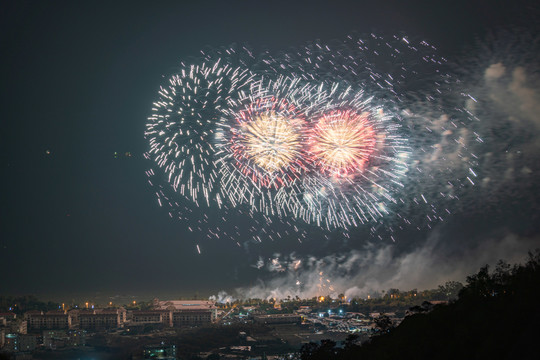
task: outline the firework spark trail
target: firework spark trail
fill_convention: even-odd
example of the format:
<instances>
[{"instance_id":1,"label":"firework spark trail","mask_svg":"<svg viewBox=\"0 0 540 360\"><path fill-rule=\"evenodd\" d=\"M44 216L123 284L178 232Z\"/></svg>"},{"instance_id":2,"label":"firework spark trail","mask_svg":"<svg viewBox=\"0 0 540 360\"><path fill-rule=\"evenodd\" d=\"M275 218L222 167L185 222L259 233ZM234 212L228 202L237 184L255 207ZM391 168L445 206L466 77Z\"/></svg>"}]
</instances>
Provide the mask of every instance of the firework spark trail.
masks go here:
<instances>
[{"instance_id":1,"label":"firework spark trail","mask_svg":"<svg viewBox=\"0 0 540 360\"><path fill-rule=\"evenodd\" d=\"M443 98L452 91L456 80L444 71L445 59L434 56L434 48L425 42L414 43L405 37L382 38L372 34L368 39L350 37L344 41L325 45L314 43L276 58L267 52L256 58L250 50L232 48L205 54L200 64L184 65L160 90L147 125L146 136L151 147L146 156L158 166L147 172L150 183L159 182L157 168L172 190L172 194L160 184L157 193L159 204L185 213L178 204L178 195L187 198L198 208L204 204L209 208L216 206L226 214L239 211L254 219L260 213L259 223L273 218L284 224L287 218L304 221L328 230L370 225L374 234L385 218L390 222L398 220L401 226L411 224L409 208L421 207L429 223L442 220L440 208L447 199L458 199L459 189L475 183L477 161L470 150L472 142L482 139L469 128L474 115L455 105L449 112ZM216 229L206 233L211 237L218 237L221 231ZM229 229L228 237L235 238L233 230ZM261 240L253 229L254 239Z\"/></svg>"},{"instance_id":2,"label":"firework spark trail","mask_svg":"<svg viewBox=\"0 0 540 360\"><path fill-rule=\"evenodd\" d=\"M539 172L540 136L540 66L537 55L540 50L540 37L529 29L514 28L509 31L500 31L482 41L457 64L456 71L463 79L457 91L465 97L465 110L480 120L466 132L461 133L463 138L476 137L476 141L465 143L478 166L467 167L463 162L460 171L467 174L470 180L477 185L475 194L460 194L459 210L477 211L484 212L491 207L498 207L502 202L513 204L519 203L520 211L535 203L536 197L530 195L538 193L538 182L535 176ZM482 207L478 207L478 198L482 198Z\"/></svg>"},{"instance_id":3,"label":"firework spark trail","mask_svg":"<svg viewBox=\"0 0 540 360\"><path fill-rule=\"evenodd\" d=\"M242 85L249 81L251 75L245 70L233 67L227 64L220 66L220 59L214 63L197 65L184 66L181 71L170 79L167 87L161 87L159 93L160 99L153 104L153 114L148 120L145 136L149 139L150 149L147 154L167 175L167 180L174 190L182 195L189 197L196 204L201 197L209 204L211 195L214 191L215 171L213 163L209 159L215 150L210 139L214 131L215 109L219 108L225 98Z\"/></svg>"},{"instance_id":4,"label":"firework spark trail","mask_svg":"<svg viewBox=\"0 0 540 360\"><path fill-rule=\"evenodd\" d=\"M407 157L408 148L405 140L400 137L398 131L400 127L392 117L386 115L381 106L374 105L372 99L366 97L363 90L352 90L350 85L342 86L332 83L304 83L301 79L278 77L279 79L252 83L250 94L243 99L230 101L218 126L217 138L218 160L222 180L221 187L223 196L228 198L235 204L249 203L252 208L272 215L289 216L330 229L351 227L367 221L366 212L374 220L382 216L381 208L386 208L385 202L396 202L391 194L396 186L402 186L398 180L405 174L406 163L402 160ZM286 131L261 136L258 128L257 146L265 146L265 151L259 151L254 161L250 156L250 143L243 139L253 139L252 132L256 125L260 128L261 119L269 118L267 107L274 108L276 103L288 113L284 115L270 114L281 117L280 128L285 127ZM293 139L281 151L279 166L267 167L266 151L274 151L273 146L282 134L287 134L286 139ZM336 140L343 151L347 149L349 158L345 161L341 151L328 150L335 145ZM348 143L343 147L343 136ZM341 164L341 168L336 170L336 164Z\"/></svg>"},{"instance_id":5,"label":"firework spark trail","mask_svg":"<svg viewBox=\"0 0 540 360\"><path fill-rule=\"evenodd\" d=\"M451 75L446 59L436 56L436 49L425 41L416 42L402 36L382 37L373 34L363 38L352 37L326 45L315 42L288 55L287 71L301 78L313 80L329 78L340 85L351 84L340 96L334 92L336 101L359 88L365 90L371 100L371 107L378 106L379 110L392 120L387 129L395 127L388 136L396 136L404 140L393 152L378 154L389 161L387 166L378 167L377 172L384 173L386 177L392 177L393 181L380 181L375 174L368 169L361 174L365 182L360 189L371 192L367 199L359 199L368 211L355 217L379 227L381 217L386 217L385 224L404 226L414 223L421 225L427 219L427 227L443 219L448 210L464 191L475 183L475 176L468 170L478 168L478 160L474 151L482 142L480 135L473 130L478 127L478 119L464 108L464 100L471 97L466 91L461 94L457 91L460 81ZM343 226L351 226L337 213L330 211L325 218L341 218ZM340 194L338 188L333 194ZM423 192L425 201L420 197ZM368 185L371 180L371 190Z\"/></svg>"}]
</instances>

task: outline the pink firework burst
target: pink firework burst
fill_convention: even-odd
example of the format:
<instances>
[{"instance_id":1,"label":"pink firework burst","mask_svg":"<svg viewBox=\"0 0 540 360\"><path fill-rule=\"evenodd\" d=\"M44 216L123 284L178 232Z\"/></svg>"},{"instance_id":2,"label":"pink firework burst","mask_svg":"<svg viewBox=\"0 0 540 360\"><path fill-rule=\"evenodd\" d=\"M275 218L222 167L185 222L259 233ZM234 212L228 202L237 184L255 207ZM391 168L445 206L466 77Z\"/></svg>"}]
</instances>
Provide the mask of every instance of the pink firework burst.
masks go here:
<instances>
[{"instance_id":1,"label":"pink firework burst","mask_svg":"<svg viewBox=\"0 0 540 360\"><path fill-rule=\"evenodd\" d=\"M358 113L351 110L334 110L324 114L315 120L308 141L308 152L314 164L322 171L331 176L339 178L353 176L364 169L376 147L376 133L370 121L370 114L366 112Z\"/></svg>"}]
</instances>

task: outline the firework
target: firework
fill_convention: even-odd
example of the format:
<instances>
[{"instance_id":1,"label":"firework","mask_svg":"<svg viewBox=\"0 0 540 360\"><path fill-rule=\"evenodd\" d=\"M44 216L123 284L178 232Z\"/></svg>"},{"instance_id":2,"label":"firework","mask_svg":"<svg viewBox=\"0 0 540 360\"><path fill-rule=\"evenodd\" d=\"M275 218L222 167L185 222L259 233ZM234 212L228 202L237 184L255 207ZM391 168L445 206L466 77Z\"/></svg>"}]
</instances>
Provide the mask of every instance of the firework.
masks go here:
<instances>
[{"instance_id":1,"label":"firework","mask_svg":"<svg viewBox=\"0 0 540 360\"><path fill-rule=\"evenodd\" d=\"M397 203L397 197L403 191L410 155L410 149L405 138L400 135L401 125L392 115L385 112L384 106L376 103L373 98L367 98L362 90L345 95L346 88L342 94L338 87L332 87L342 101L337 105L328 105L320 111L320 115L313 117L308 146L311 162L314 168L304 179L303 184L304 190L303 205L306 210L303 214L303 220L329 229L337 227L348 228L377 221L389 213L391 207Z\"/></svg>"},{"instance_id":2,"label":"firework","mask_svg":"<svg viewBox=\"0 0 540 360\"><path fill-rule=\"evenodd\" d=\"M372 35L368 39L352 38L325 46L315 43L275 58L266 52L256 58L249 49L218 51L205 57L198 65L184 65L160 91L147 126L146 136L150 145L147 157L153 160L168 185L168 189L160 185L157 195L161 205L166 202L171 208L181 207L181 197L187 198L199 209L202 198L208 208L216 207L226 212L243 212L254 219L260 213L259 221L268 223L272 217L283 223L288 219L298 220L331 230L371 224L373 229L392 213L405 224L411 222L399 213L404 209L424 204L430 212L429 222L441 219L435 198L456 198L456 181L461 187L467 178L471 185L476 163L468 148L469 143L480 138L468 131L474 117L464 109L455 107L449 113L443 100L452 90L454 79L443 70L445 59L434 57L432 47L424 41L414 44L405 37L384 38ZM456 170L456 163L470 171L466 175ZM147 172L151 180L156 178L156 170ZM426 96L426 92L425 87L432 87L433 92ZM224 230L210 231L217 236ZM440 186L441 182L449 183L450 187Z\"/></svg>"},{"instance_id":3,"label":"firework","mask_svg":"<svg viewBox=\"0 0 540 360\"><path fill-rule=\"evenodd\" d=\"M301 114L296 111L294 106L289 104L284 100L279 101L274 98L264 98L255 100L249 104L247 108L238 112L235 116L236 124L230 127L230 150L233 154L234 162L240 172L257 184L264 187L283 185L290 180L292 176L282 176L288 173L295 177L300 173L301 168L303 168L301 156L303 151L303 130L305 122Z\"/></svg>"},{"instance_id":4,"label":"firework","mask_svg":"<svg viewBox=\"0 0 540 360\"><path fill-rule=\"evenodd\" d=\"M284 217L297 212L300 207L301 180L306 170L305 149L307 122L306 108L293 97L299 93L299 80L279 77L275 80L261 79L250 83L249 88L238 97L230 97L217 125L215 162L220 180L220 198L235 206L246 204L250 210L270 215L276 215Z\"/></svg>"},{"instance_id":5,"label":"firework","mask_svg":"<svg viewBox=\"0 0 540 360\"><path fill-rule=\"evenodd\" d=\"M309 151L316 165L320 167L322 171L328 172L332 176L340 177L357 172L362 172L368 162L376 144L375 132L371 126L368 113L357 114L351 111L333 111L322 116L316 122L309 140Z\"/></svg>"},{"instance_id":6,"label":"firework","mask_svg":"<svg viewBox=\"0 0 540 360\"><path fill-rule=\"evenodd\" d=\"M286 216L323 226L328 229L352 227L382 217L391 203L397 203L393 195L402 185L401 181L406 172L408 152L406 141L399 134L400 125L395 118L385 113L383 105L378 104L361 89L355 89L349 84L308 82L294 77L279 77L275 80L253 81L245 97L230 100L224 110L216 133L221 196L234 205L247 204L252 210L271 215Z\"/></svg>"},{"instance_id":7,"label":"firework","mask_svg":"<svg viewBox=\"0 0 540 360\"><path fill-rule=\"evenodd\" d=\"M168 215L185 223L185 227L192 233L195 240L202 238L234 241L240 247L245 247L249 241L260 242L264 239L274 240L286 236L296 236L300 243L306 236L305 231L290 223L288 219L273 218L258 210L237 207L221 183L220 164L216 148L219 129L217 125L223 113L222 108L230 102L243 96L243 89L249 90L255 75L247 68L256 61L248 49L227 48L203 53L203 58L194 64L181 64L177 72L161 87L146 126L145 136L150 146L145 156L154 165L146 172L149 184L154 187L159 206L167 209ZM229 220L240 217L250 219L252 226L241 228ZM195 251L200 252L200 245Z\"/></svg>"},{"instance_id":8,"label":"firework","mask_svg":"<svg viewBox=\"0 0 540 360\"><path fill-rule=\"evenodd\" d=\"M228 96L249 81L250 74L245 70L233 67L229 64L222 64L220 58L213 63L197 65L183 66L179 73L170 78L167 86L160 89L158 101L154 102L152 110L153 114L149 117L145 134L151 147L146 156L153 160L166 175L167 181L177 193L188 197L197 204L202 197L208 205L214 192L215 170L211 157L215 150L211 142L217 118L217 111ZM152 170L148 175L154 175Z\"/></svg>"}]
</instances>

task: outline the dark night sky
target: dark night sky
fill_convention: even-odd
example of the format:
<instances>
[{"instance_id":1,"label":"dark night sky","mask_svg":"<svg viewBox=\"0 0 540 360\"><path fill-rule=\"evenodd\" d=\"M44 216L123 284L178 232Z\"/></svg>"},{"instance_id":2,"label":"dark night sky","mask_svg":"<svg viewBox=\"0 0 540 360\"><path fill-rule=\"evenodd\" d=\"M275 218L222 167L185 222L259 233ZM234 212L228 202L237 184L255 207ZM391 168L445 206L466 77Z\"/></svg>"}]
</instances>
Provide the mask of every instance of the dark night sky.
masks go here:
<instances>
[{"instance_id":1,"label":"dark night sky","mask_svg":"<svg viewBox=\"0 0 540 360\"><path fill-rule=\"evenodd\" d=\"M174 221L159 207L144 174L149 164L141 157L147 146L143 135L146 118L163 78L173 72L178 61L194 56L205 46L225 46L235 42L280 51L315 39L328 40L344 37L352 31L405 32L436 44L445 56L460 54L476 40L497 29L527 22L531 1L393 1L202 1L97 3L9 1L3 4L0 17L2 129L0 147L2 178L0 245L0 294L93 294L97 292L112 294L206 294L250 284L258 275L250 265L262 253L271 253L275 248L302 251L301 246L286 243L261 245L256 253L250 253L227 242L209 244L199 256L184 226ZM537 234L534 212L529 220L508 220L508 227L528 236ZM479 236L462 223L451 229L462 236ZM509 218L504 211L495 218L483 220L487 229L491 222ZM115 153L131 152L132 157L114 158Z\"/></svg>"}]
</instances>

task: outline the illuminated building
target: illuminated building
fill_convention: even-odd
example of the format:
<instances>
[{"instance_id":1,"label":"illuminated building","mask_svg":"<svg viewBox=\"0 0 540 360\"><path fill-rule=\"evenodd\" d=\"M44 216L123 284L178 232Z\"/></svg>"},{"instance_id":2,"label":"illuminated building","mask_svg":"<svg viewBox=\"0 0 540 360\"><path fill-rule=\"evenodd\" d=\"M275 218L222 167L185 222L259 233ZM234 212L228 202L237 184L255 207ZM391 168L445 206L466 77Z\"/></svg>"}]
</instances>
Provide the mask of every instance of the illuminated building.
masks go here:
<instances>
[{"instance_id":1,"label":"illuminated building","mask_svg":"<svg viewBox=\"0 0 540 360\"><path fill-rule=\"evenodd\" d=\"M72 327L72 320L70 315L62 311L51 311L44 313L40 311L30 311L24 314L27 321L27 327L32 330L47 329L68 329Z\"/></svg>"},{"instance_id":2,"label":"illuminated building","mask_svg":"<svg viewBox=\"0 0 540 360\"><path fill-rule=\"evenodd\" d=\"M171 322L172 316L172 311L168 310L154 310L150 311L133 311L132 315L131 324L134 325L158 324L162 324L168 327L172 326Z\"/></svg>"},{"instance_id":3,"label":"illuminated building","mask_svg":"<svg viewBox=\"0 0 540 360\"><path fill-rule=\"evenodd\" d=\"M201 300L182 300L160 301L154 298L153 305L154 310L165 310L170 311L172 315L172 319L169 320L174 327L191 326L209 324L213 322L217 319L217 308L214 302Z\"/></svg>"},{"instance_id":4,"label":"illuminated building","mask_svg":"<svg viewBox=\"0 0 540 360\"><path fill-rule=\"evenodd\" d=\"M15 320L17 315L15 313L11 312L2 312L4 313L0 313L0 318L4 318L6 321L10 321Z\"/></svg>"},{"instance_id":5,"label":"illuminated building","mask_svg":"<svg viewBox=\"0 0 540 360\"><path fill-rule=\"evenodd\" d=\"M15 352L19 351L19 336L16 334L12 334L10 333L5 335L5 338L3 350L7 352Z\"/></svg>"},{"instance_id":6,"label":"illuminated building","mask_svg":"<svg viewBox=\"0 0 540 360\"><path fill-rule=\"evenodd\" d=\"M21 334L27 334L27 321L21 320L14 320L7 324L11 332Z\"/></svg>"},{"instance_id":7,"label":"illuminated building","mask_svg":"<svg viewBox=\"0 0 540 360\"><path fill-rule=\"evenodd\" d=\"M117 309L115 310L96 310L80 312L78 316L80 329L89 330L97 330L117 328L124 325L126 317L124 309Z\"/></svg>"}]
</instances>

